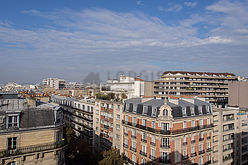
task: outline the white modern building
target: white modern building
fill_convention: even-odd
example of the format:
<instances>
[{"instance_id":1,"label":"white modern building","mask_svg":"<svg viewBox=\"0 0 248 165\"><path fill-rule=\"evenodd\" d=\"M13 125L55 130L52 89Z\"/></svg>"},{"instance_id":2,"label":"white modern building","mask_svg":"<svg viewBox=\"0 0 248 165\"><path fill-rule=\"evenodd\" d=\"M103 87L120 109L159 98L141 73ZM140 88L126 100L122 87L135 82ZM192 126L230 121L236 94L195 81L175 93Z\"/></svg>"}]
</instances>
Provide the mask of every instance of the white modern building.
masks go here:
<instances>
[{"instance_id":1,"label":"white modern building","mask_svg":"<svg viewBox=\"0 0 248 165\"><path fill-rule=\"evenodd\" d=\"M144 90L145 92L144 85L145 84L144 80L143 80L138 77L133 77L127 76L123 74L124 75L121 75L119 80L114 79L112 80L107 80L107 85L110 89L112 91L117 91L122 92L120 91L127 92L128 92L128 98L139 97L144 96Z\"/></svg>"},{"instance_id":2,"label":"white modern building","mask_svg":"<svg viewBox=\"0 0 248 165\"><path fill-rule=\"evenodd\" d=\"M64 79L52 78L48 78L43 80L43 84L44 86L48 86L52 88L59 89L61 89L65 87L66 81Z\"/></svg>"}]
</instances>

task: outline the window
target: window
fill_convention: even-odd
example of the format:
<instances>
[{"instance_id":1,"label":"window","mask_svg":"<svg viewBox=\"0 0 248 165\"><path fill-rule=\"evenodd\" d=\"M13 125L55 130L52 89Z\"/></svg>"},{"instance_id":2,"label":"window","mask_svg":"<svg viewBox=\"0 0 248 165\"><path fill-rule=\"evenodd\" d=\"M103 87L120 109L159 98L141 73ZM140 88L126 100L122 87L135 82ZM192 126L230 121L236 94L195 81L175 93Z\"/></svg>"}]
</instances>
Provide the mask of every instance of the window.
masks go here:
<instances>
[{"instance_id":1,"label":"window","mask_svg":"<svg viewBox=\"0 0 248 165\"><path fill-rule=\"evenodd\" d=\"M146 120L144 119L142 119L142 126L146 126Z\"/></svg>"},{"instance_id":2,"label":"window","mask_svg":"<svg viewBox=\"0 0 248 165\"><path fill-rule=\"evenodd\" d=\"M136 124L136 117L133 117L132 120L132 122L135 126Z\"/></svg>"},{"instance_id":3,"label":"window","mask_svg":"<svg viewBox=\"0 0 248 165\"><path fill-rule=\"evenodd\" d=\"M128 130L125 126L125 133L128 134Z\"/></svg>"},{"instance_id":4,"label":"window","mask_svg":"<svg viewBox=\"0 0 248 165\"><path fill-rule=\"evenodd\" d=\"M117 109L120 110L120 105L117 105Z\"/></svg>"},{"instance_id":5,"label":"window","mask_svg":"<svg viewBox=\"0 0 248 165\"><path fill-rule=\"evenodd\" d=\"M18 122L19 116L8 116L7 127L8 128L15 127L19 126Z\"/></svg>"},{"instance_id":6,"label":"window","mask_svg":"<svg viewBox=\"0 0 248 165\"><path fill-rule=\"evenodd\" d=\"M203 157L200 157L199 160L199 165L203 165Z\"/></svg>"},{"instance_id":7,"label":"window","mask_svg":"<svg viewBox=\"0 0 248 165\"><path fill-rule=\"evenodd\" d=\"M161 141L162 146L165 147L169 147L169 138L162 138Z\"/></svg>"},{"instance_id":8,"label":"window","mask_svg":"<svg viewBox=\"0 0 248 165\"><path fill-rule=\"evenodd\" d=\"M157 108L154 108L152 112L152 116L156 116L157 112Z\"/></svg>"},{"instance_id":9,"label":"window","mask_svg":"<svg viewBox=\"0 0 248 165\"><path fill-rule=\"evenodd\" d=\"M186 136L183 136L183 143L186 143L187 141Z\"/></svg>"},{"instance_id":10,"label":"window","mask_svg":"<svg viewBox=\"0 0 248 165\"><path fill-rule=\"evenodd\" d=\"M116 129L119 130L120 130L120 125L118 124L116 124Z\"/></svg>"},{"instance_id":11,"label":"window","mask_svg":"<svg viewBox=\"0 0 248 165\"><path fill-rule=\"evenodd\" d=\"M183 128L187 128L187 124L186 121L183 121Z\"/></svg>"},{"instance_id":12,"label":"window","mask_svg":"<svg viewBox=\"0 0 248 165\"><path fill-rule=\"evenodd\" d=\"M148 110L146 105L145 107L144 105L144 110L145 111L142 113L146 115Z\"/></svg>"},{"instance_id":13,"label":"window","mask_svg":"<svg viewBox=\"0 0 248 165\"><path fill-rule=\"evenodd\" d=\"M195 152L195 148L193 144L191 147L191 154L194 154Z\"/></svg>"},{"instance_id":14,"label":"window","mask_svg":"<svg viewBox=\"0 0 248 165\"><path fill-rule=\"evenodd\" d=\"M199 151L203 151L203 144L200 144L199 149Z\"/></svg>"},{"instance_id":15,"label":"window","mask_svg":"<svg viewBox=\"0 0 248 165\"><path fill-rule=\"evenodd\" d=\"M203 127L203 119L200 119L199 122L200 127Z\"/></svg>"},{"instance_id":16,"label":"window","mask_svg":"<svg viewBox=\"0 0 248 165\"><path fill-rule=\"evenodd\" d=\"M183 107L182 109L183 117L187 116L186 115L186 107Z\"/></svg>"},{"instance_id":17,"label":"window","mask_svg":"<svg viewBox=\"0 0 248 165\"><path fill-rule=\"evenodd\" d=\"M166 162L164 161L169 160L169 153L165 152L161 152L161 158L162 162Z\"/></svg>"},{"instance_id":18,"label":"window","mask_svg":"<svg viewBox=\"0 0 248 165\"><path fill-rule=\"evenodd\" d=\"M183 151L183 156L186 156L187 154L187 150L185 148Z\"/></svg>"},{"instance_id":19,"label":"window","mask_svg":"<svg viewBox=\"0 0 248 165\"><path fill-rule=\"evenodd\" d=\"M153 149L151 149L151 155L154 159L155 157L155 150Z\"/></svg>"},{"instance_id":20,"label":"window","mask_svg":"<svg viewBox=\"0 0 248 165\"><path fill-rule=\"evenodd\" d=\"M11 137L13 138L8 138L8 142L7 147L8 150L15 150L17 147L17 137Z\"/></svg>"},{"instance_id":21,"label":"window","mask_svg":"<svg viewBox=\"0 0 248 165\"><path fill-rule=\"evenodd\" d=\"M82 109L85 110L85 105L84 106L83 104Z\"/></svg>"},{"instance_id":22,"label":"window","mask_svg":"<svg viewBox=\"0 0 248 165\"><path fill-rule=\"evenodd\" d=\"M126 137L125 141L125 145L128 145L128 139Z\"/></svg>"},{"instance_id":23,"label":"window","mask_svg":"<svg viewBox=\"0 0 248 165\"><path fill-rule=\"evenodd\" d=\"M132 154L132 161L136 163L136 155L134 154Z\"/></svg>"},{"instance_id":24,"label":"window","mask_svg":"<svg viewBox=\"0 0 248 165\"><path fill-rule=\"evenodd\" d=\"M142 138L143 140L147 140L147 134L145 133L143 133Z\"/></svg>"},{"instance_id":25,"label":"window","mask_svg":"<svg viewBox=\"0 0 248 165\"><path fill-rule=\"evenodd\" d=\"M165 130L168 131L169 129L169 123L162 123L162 128L161 128L164 132Z\"/></svg>"},{"instance_id":26,"label":"window","mask_svg":"<svg viewBox=\"0 0 248 165\"><path fill-rule=\"evenodd\" d=\"M152 136L151 140L152 138L151 142L155 144L155 138L156 140L155 136Z\"/></svg>"},{"instance_id":27,"label":"window","mask_svg":"<svg viewBox=\"0 0 248 165\"><path fill-rule=\"evenodd\" d=\"M210 143L209 141L207 144L207 149L210 149L211 148Z\"/></svg>"},{"instance_id":28,"label":"window","mask_svg":"<svg viewBox=\"0 0 248 165\"><path fill-rule=\"evenodd\" d=\"M136 142L132 142L132 146L135 150L136 148Z\"/></svg>"},{"instance_id":29,"label":"window","mask_svg":"<svg viewBox=\"0 0 248 165\"><path fill-rule=\"evenodd\" d=\"M195 127L195 120L192 120L191 127Z\"/></svg>"},{"instance_id":30,"label":"window","mask_svg":"<svg viewBox=\"0 0 248 165\"><path fill-rule=\"evenodd\" d=\"M208 118L207 121L207 125L210 125L210 118Z\"/></svg>"},{"instance_id":31,"label":"window","mask_svg":"<svg viewBox=\"0 0 248 165\"><path fill-rule=\"evenodd\" d=\"M134 129L132 129L132 136L135 137L136 137L136 130Z\"/></svg>"},{"instance_id":32,"label":"window","mask_svg":"<svg viewBox=\"0 0 248 165\"><path fill-rule=\"evenodd\" d=\"M128 122L128 116L125 116L125 121Z\"/></svg>"},{"instance_id":33,"label":"window","mask_svg":"<svg viewBox=\"0 0 248 165\"><path fill-rule=\"evenodd\" d=\"M120 139L120 135L118 134L116 134L116 138L119 139Z\"/></svg>"},{"instance_id":34,"label":"window","mask_svg":"<svg viewBox=\"0 0 248 165\"><path fill-rule=\"evenodd\" d=\"M155 129L155 121L152 121L152 128Z\"/></svg>"},{"instance_id":35,"label":"window","mask_svg":"<svg viewBox=\"0 0 248 165\"><path fill-rule=\"evenodd\" d=\"M146 153L146 146L142 146L142 152L145 153Z\"/></svg>"},{"instance_id":36,"label":"window","mask_svg":"<svg viewBox=\"0 0 248 165\"><path fill-rule=\"evenodd\" d=\"M195 114L194 107L190 107L191 115L192 116L196 115Z\"/></svg>"},{"instance_id":37,"label":"window","mask_svg":"<svg viewBox=\"0 0 248 165\"><path fill-rule=\"evenodd\" d=\"M168 110L163 110L163 116L168 116Z\"/></svg>"},{"instance_id":38,"label":"window","mask_svg":"<svg viewBox=\"0 0 248 165\"><path fill-rule=\"evenodd\" d=\"M121 115L117 114L117 119L120 120L120 116Z\"/></svg>"},{"instance_id":39,"label":"window","mask_svg":"<svg viewBox=\"0 0 248 165\"><path fill-rule=\"evenodd\" d=\"M146 164L146 162L147 164L146 159L142 158L141 160L141 164Z\"/></svg>"}]
</instances>

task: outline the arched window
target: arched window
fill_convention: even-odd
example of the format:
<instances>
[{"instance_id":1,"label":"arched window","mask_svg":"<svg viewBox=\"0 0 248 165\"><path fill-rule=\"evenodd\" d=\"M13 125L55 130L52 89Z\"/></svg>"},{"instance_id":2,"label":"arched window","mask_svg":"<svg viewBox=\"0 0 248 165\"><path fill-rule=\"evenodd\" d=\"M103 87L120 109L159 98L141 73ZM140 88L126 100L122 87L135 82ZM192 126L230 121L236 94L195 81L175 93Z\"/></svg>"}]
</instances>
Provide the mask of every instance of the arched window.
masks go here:
<instances>
[{"instance_id":1,"label":"arched window","mask_svg":"<svg viewBox=\"0 0 248 165\"><path fill-rule=\"evenodd\" d=\"M163 110L163 116L168 116L168 110Z\"/></svg>"}]
</instances>

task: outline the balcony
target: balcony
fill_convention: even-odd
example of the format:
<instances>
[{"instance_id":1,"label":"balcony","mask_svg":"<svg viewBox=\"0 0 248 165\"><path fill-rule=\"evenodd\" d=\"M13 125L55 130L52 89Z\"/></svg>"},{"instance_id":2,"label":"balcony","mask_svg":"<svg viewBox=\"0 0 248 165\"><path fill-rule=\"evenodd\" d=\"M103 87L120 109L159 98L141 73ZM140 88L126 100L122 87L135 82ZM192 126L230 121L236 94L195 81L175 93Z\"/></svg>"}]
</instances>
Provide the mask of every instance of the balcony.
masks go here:
<instances>
[{"instance_id":1,"label":"balcony","mask_svg":"<svg viewBox=\"0 0 248 165\"><path fill-rule=\"evenodd\" d=\"M171 164L171 161L169 159L163 158L164 159L160 158L159 161L160 163Z\"/></svg>"},{"instance_id":2,"label":"balcony","mask_svg":"<svg viewBox=\"0 0 248 165\"><path fill-rule=\"evenodd\" d=\"M147 143L147 139L143 139L142 137L141 141L145 143Z\"/></svg>"},{"instance_id":3,"label":"balcony","mask_svg":"<svg viewBox=\"0 0 248 165\"><path fill-rule=\"evenodd\" d=\"M66 146L66 141L60 141L62 142L53 143L49 143L41 145L36 145L24 147L21 147L14 150L1 150L0 153L0 158L5 157L19 155L29 153L39 152L43 151L52 150Z\"/></svg>"},{"instance_id":4,"label":"balcony","mask_svg":"<svg viewBox=\"0 0 248 165\"><path fill-rule=\"evenodd\" d=\"M131 135L132 138L136 139L136 135Z\"/></svg>"},{"instance_id":5,"label":"balcony","mask_svg":"<svg viewBox=\"0 0 248 165\"><path fill-rule=\"evenodd\" d=\"M163 148L170 148L170 145L162 145L161 143L160 147Z\"/></svg>"},{"instance_id":6,"label":"balcony","mask_svg":"<svg viewBox=\"0 0 248 165\"><path fill-rule=\"evenodd\" d=\"M233 158L234 157L231 156L223 158L223 162L233 159Z\"/></svg>"},{"instance_id":7,"label":"balcony","mask_svg":"<svg viewBox=\"0 0 248 165\"><path fill-rule=\"evenodd\" d=\"M183 161L184 160L186 160L190 157L187 155L186 155L182 156Z\"/></svg>"},{"instance_id":8,"label":"balcony","mask_svg":"<svg viewBox=\"0 0 248 165\"><path fill-rule=\"evenodd\" d=\"M153 146L156 146L156 143L152 142L149 143Z\"/></svg>"},{"instance_id":9,"label":"balcony","mask_svg":"<svg viewBox=\"0 0 248 165\"><path fill-rule=\"evenodd\" d=\"M191 157L193 157L197 155L195 151L194 153L191 153Z\"/></svg>"},{"instance_id":10,"label":"balcony","mask_svg":"<svg viewBox=\"0 0 248 165\"><path fill-rule=\"evenodd\" d=\"M143 156L147 157L147 153L142 151L140 151L140 155L144 155Z\"/></svg>"},{"instance_id":11,"label":"balcony","mask_svg":"<svg viewBox=\"0 0 248 165\"><path fill-rule=\"evenodd\" d=\"M123 144L123 147L128 149L128 145L127 144Z\"/></svg>"},{"instance_id":12,"label":"balcony","mask_svg":"<svg viewBox=\"0 0 248 165\"><path fill-rule=\"evenodd\" d=\"M152 160L155 160L156 158L156 157L151 155L148 157Z\"/></svg>"},{"instance_id":13,"label":"balcony","mask_svg":"<svg viewBox=\"0 0 248 165\"><path fill-rule=\"evenodd\" d=\"M207 164L211 164L211 160L209 160L205 163Z\"/></svg>"},{"instance_id":14,"label":"balcony","mask_svg":"<svg viewBox=\"0 0 248 165\"><path fill-rule=\"evenodd\" d=\"M211 148L207 148L207 152L211 152L212 149Z\"/></svg>"},{"instance_id":15,"label":"balcony","mask_svg":"<svg viewBox=\"0 0 248 165\"><path fill-rule=\"evenodd\" d=\"M185 133L198 130L210 128L214 126L213 124L201 126L202 127L198 126L189 128L187 128L176 130L171 131L169 130L160 130L153 128L152 128L134 123L122 120L122 122L125 126L126 125L138 128L144 130L155 133L166 135L174 135L178 134Z\"/></svg>"},{"instance_id":16,"label":"balcony","mask_svg":"<svg viewBox=\"0 0 248 165\"><path fill-rule=\"evenodd\" d=\"M199 155L206 153L203 151L205 150L201 150L200 152L199 150Z\"/></svg>"},{"instance_id":17,"label":"balcony","mask_svg":"<svg viewBox=\"0 0 248 165\"><path fill-rule=\"evenodd\" d=\"M136 148L135 148L131 146L130 149L131 150L135 152L137 151Z\"/></svg>"}]
</instances>

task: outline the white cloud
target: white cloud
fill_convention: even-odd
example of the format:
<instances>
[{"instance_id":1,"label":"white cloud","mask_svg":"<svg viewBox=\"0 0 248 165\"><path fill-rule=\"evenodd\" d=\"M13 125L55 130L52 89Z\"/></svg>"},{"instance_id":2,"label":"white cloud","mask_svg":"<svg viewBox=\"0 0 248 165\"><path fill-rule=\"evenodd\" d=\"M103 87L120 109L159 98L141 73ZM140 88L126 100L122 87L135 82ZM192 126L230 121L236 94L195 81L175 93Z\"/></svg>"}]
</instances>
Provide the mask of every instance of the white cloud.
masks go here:
<instances>
[{"instance_id":1,"label":"white cloud","mask_svg":"<svg viewBox=\"0 0 248 165\"><path fill-rule=\"evenodd\" d=\"M178 12L182 10L182 6L178 4L174 5L168 8L166 8L166 11L173 12L171 11L175 12Z\"/></svg>"},{"instance_id":2,"label":"white cloud","mask_svg":"<svg viewBox=\"0 0 248 165\"><path fill-rule=\"evenodd\" d=\"M184 5L188 7L195 7L197 5L197 1L193 2L184 2Z\"/></svg>"}]
</instances>

